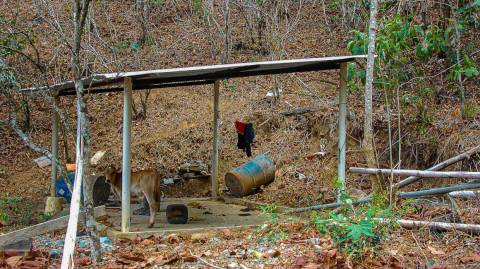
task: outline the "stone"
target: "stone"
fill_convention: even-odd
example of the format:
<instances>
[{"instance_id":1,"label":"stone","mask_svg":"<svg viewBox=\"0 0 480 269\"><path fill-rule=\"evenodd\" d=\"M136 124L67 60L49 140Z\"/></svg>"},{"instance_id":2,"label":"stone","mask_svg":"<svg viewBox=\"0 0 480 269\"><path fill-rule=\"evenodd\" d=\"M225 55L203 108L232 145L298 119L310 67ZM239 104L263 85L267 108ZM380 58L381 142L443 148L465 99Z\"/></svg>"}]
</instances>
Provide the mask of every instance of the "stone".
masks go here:
<instances>
[{"instance_id":1,"label":"stone","mask_svg":"<svg viewBox=\"0 0 480 269\"><path fill-rule=\"evenodd\" d=\"M49 251L49 254L51 258L56 259L60 259L62 256L62 252L60 250L56 249L53 249Z\"/></svg>"}]
</instances>

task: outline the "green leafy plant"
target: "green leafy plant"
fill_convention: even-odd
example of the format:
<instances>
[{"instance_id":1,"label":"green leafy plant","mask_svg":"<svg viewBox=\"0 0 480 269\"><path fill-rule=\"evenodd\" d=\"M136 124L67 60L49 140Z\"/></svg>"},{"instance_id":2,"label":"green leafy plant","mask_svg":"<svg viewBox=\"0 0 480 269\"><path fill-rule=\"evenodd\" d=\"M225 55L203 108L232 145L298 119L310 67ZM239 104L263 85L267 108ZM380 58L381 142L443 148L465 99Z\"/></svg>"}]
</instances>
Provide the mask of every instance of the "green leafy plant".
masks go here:
<instances>
[{"instance_id":1,"label":"green leafy plant","mask_svg":"<svg viewBox=\"0 0 480 269\"><path fill-rule=\"evenodd\" d=\"M344 189L344 184L336 176L333 186L339 190L340 201L343 203L344 212L337 214L331 212L326 219L323 212L312 212L311 219L315 224L316 228L323 234L328 235L340 249L346 251L348 255L348 259L357 259L369 251L375 252L375 247L385 236L386 231L381 223L376 219L377 217L386 218L393 216L394 214L390 207L383 209L386 198L373 196L373 202L366 207L362 207L357 210L353 207L353 201L349 196L349 192Z\"/></svg>"},{"instance_id":2,"label":"green leafy plant","mask_svg":"<svg viewBox=\"0 0 480 269\"><path fill-rule=\"evenodd\" d=\"M261 236L266 236L267 240L272 241L276 241L284 239L289 235L284 229L280 223L281 215L278 211L276 202L265 206L258 206L263 212L263 218L265 219L265 223L254 231Z\"/></svg>"},{"instance_id":3,"label":"green leafy plant","mask_svg":"<svg viewBox=\"0 0 480 269\"><path fill-rule=\"evenodd\" d=\"M477 109L480 109L480 105L473 106L471 102L466 102L465 104L464 111L465 117L466 119L470 119L474 116Z\"/></svg>"},{"instance_id":4,"label":"green leafy plant","mask_svg":"<svg viewBox=\"0 0 480 269\"><path fill-rule=\"evenodd\" d=\"M329 8L334 8L340 5L341 3L341 1L333 1L326 6Z\"/></svg>"},{"instance_id":5,"label":"green leafy plant","mask_svg":"<svg viewBox=\"0 0 480 269\"><path fill-rule=\"evenodd\" d=\"M34 205L20 197L11 197L9 193L5 193L0 195L0 220L4 225L9 226L13 226L15 225L20 226L24 226L28 225L33 216L35 212Z\"/></svg>"},{"instance_id":6,"label":"green leafy plant","mask_svg":"<svg viewBox=\"0 0 480 269\"><path fill-rule=\"evenodd\" d=\"M336 214L330 212L328 219L322 218L318 212L313 213L311 218L315 223L317 229L323 234L328 235L341 250L346 251L348 255L348 259L357 259L363 255L368 251L374 252L376 247L386 235L386 231L385 226L375 219L377 217L385 218L390 217L394 214L389 206L386 210L379 210L374 205L369 208L363 207L356 211L352 207L344 213Z\"/></svg>"}]
</instances>

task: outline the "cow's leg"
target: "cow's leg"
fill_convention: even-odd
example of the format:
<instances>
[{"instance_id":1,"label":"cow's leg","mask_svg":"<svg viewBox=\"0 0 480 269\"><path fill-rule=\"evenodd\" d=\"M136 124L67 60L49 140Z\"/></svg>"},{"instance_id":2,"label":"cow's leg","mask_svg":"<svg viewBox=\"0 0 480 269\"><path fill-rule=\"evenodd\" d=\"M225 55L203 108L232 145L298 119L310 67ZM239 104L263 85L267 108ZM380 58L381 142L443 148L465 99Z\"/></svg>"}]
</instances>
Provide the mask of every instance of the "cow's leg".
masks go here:
<instances>
[{"instance_id":1,"label":"cow's leg","mask_svg":"<svg viewBox=\"0 0 480 269\"><path fill-rule=\"evenodd\" d=\"M149 213L149 204L145 196L142 191L139 197L140 208L134 211L133 214L140 215L145 215Z\"/></svg>"},{"instance_id":2,"label":"cow's leg","mask_svg":"<svg viewBox=\"0 0 480 269\"><path fill-rule=\"evenodd\" d=\"M154 225L155 218L157 209L157 203L154 196L154 191L152 190L149 192L144 192L144 194L149 204L150 210L150 218L148 228L152 228Z\"/></svg>"},{"instance_id":3,"label":"cow's leg","mask_svg":"<svg viewBox=\"0 0 480 269\"><path fill-rule=\"evenodd\" d=\"M143 198L142 196L141 202L142 212L143 210L144 214L147 214L150 206L149 207L149 202L147 200L145 196Z\"/></svg>"}]
</instances>

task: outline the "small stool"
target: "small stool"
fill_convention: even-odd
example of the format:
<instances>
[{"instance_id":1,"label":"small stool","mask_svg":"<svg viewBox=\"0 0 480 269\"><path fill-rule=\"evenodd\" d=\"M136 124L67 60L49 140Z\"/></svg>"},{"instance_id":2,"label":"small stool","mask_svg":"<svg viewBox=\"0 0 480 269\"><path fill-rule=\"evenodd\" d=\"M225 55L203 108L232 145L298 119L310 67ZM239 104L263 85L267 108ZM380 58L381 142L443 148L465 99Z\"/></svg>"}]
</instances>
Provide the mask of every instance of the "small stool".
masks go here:
<instances>
[{"instance_id":1,"label":"small stool","mask_svg":"<svg viewBox=\"0 0 480 269\"><path fill-rule=\"evenodd\" d=\"M183 204L173 204L167 206L166 213L167 221L171 224L185 224L188 220L188 208Z\"/></svg>"}]
</instances>

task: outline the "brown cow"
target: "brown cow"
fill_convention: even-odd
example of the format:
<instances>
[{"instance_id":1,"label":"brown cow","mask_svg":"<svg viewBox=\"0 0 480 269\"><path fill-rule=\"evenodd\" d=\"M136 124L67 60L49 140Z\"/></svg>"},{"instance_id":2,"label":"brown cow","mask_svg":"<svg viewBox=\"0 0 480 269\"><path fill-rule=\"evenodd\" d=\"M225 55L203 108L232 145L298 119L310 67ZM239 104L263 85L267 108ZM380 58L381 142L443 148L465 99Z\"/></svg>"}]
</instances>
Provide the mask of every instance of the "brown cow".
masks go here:
<instances>
[{"instance_id":1,"label":"brown cow","mask_svg":"<svg viewBox=\"0 0 480 269\"><path fill-rule=\"evenodd\" d=\"M144 170L146 171L132 172L131 175L131 183L130 190L132 194L137 195L143 200L144 196L146 198L149 204L150 208L150 219L149 223L148 228L153 228L156 212L160 211L160 183L161 175L157 171L153 170ZM110 184L112 191L117 198L121 201L122 199L122 172L116 172L116 168L113 166L109 166L106 170L105 174L106 178L106 182Z\"/></svg>"}]
</instances>

